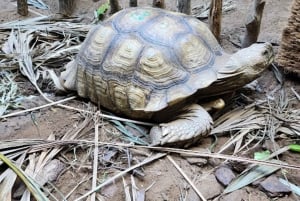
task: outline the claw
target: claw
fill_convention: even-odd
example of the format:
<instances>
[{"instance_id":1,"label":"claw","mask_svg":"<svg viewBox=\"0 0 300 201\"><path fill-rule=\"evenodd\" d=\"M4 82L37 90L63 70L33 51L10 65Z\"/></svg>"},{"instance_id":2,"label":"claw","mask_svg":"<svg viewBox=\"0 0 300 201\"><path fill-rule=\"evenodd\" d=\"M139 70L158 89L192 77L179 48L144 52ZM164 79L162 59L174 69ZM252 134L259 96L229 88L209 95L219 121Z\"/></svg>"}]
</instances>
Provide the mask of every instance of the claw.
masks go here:
<instances>
[{"instance_id":1,"label":"claw","mask_svg":"<svg viewBox=\"0 0 300 201\"><path fill-rule=\"evenodd\" d=\"M187 142L192 139L196 139L202 136L207 136L212 128L212 124L213 122L211 117L207 111L199 105L194 104L184 108L184 111L189 111L180 115L179 115L177 119L173 121L167 123L163 123L153 127L150 132L150 137L152 141L152 145L160 145L179 144Z\"/></svg>"}]
</instances>

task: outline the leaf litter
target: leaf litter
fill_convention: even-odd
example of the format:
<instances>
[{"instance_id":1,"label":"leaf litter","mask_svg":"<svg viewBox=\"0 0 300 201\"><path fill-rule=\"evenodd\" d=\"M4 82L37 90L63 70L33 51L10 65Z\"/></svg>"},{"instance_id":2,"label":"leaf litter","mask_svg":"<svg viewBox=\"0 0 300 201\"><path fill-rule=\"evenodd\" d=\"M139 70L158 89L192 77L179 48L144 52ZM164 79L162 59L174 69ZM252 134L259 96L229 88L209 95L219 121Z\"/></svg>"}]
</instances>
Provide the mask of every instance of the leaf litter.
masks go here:
<instances>
[{"instance_id":1,"label":"leaf litter","mask_svg":"<svg viewBox=\"0 0 300 201\"><path fill-rule=\"evenodd\" d=\"M72 59L77 52L88 31L92 25L81 24L78 18L58 19L53 16L47 17L43 16L32 19L1 24L0 31L7 35L7 41L1 46L0 63L0 69L19 70L35 87L42 96L49 102L54 103L44 95L38 84L39 80L51 79L58 86L58 82L55 71L60 71L62 64ZM274 168L285 167L293 167L299 170L299 167L273 163L268 161L262 162L250 159L224 155L220 154L230 146L235 145L234 155L246 150L252 145L256 146L267 138L274 140L284 135L293 138L299 137L300 131L300 110L290 106L291 98L287 97L284 90L280 90L275 98L273 94L265 99L228 112L217 119L212 134L219 135L230 133L234 136L223 146L217 154L205 153L196 153L189 150L176 150L160 148L153 149L163 153L137 163L124 169L120 173L105 181L101 185L97 185L97 179L98 155L94 155L92 160L94 165L93 182L92 190L82 196L78 200L92 194L107 184L140 166L165 156L165 153L178 153L183 152L204 157L214 157L229 160L244 161L255 164L270 165ZM95 139L92 143L80 140L91 130L86 130L87 125L91 124L93 115L98 114L97 118L104 117L111 119L111 115L106 116L91 110L81 110L66 106L64 108L73 109L84 115L84 121L78 126L78 130L68 132L59 140L50 135L48 141L39 140L0 142L3 146L0 150L3 155L1 160L8 164L8 160L13 160L25 167L25 173L15 167L14 171L19 175L25 174L24 180L34 185L38 184L33 180L40 175L39 171L56 158L61 157L67 152L77 147L90 148L94 146L94 154L103 149L110 164L114 163L116 153L125 153L122 144L101 144L96 137L99 125L95 124ZM140 132L142 137L144 134L135 123L144 123L132 121L131 125L124 119L117 117L112 121L120 132L124 133L126 138L132 143L147 145L146 141L131 135L123 124L132 127ZM14 108L18 96L16 88L10 77L6 77L9 82L8 87L8 92L2 92L2 102L11 105L4 105L5 110L0 116L10 107ZM138 192L133 192L137 188L132 179L132 192L134 196ZM137 149L152 149L147 146L133 146ZM5 192L9 193L12 187L13 179ZM38 189L51 181L45 181L43 185L32 187ZM292 88L295 97L299 99L298 93ZM25 191L23 195L28 198L29 194ZM2 173L0 177L5 177L8 173ZM113 150L110 157L108 150ZM25 156L29 163L24 163ZM194 184L190 181L191 187ZM3 76L12 76L6 74Z\"/></svg>"}]
</instances>

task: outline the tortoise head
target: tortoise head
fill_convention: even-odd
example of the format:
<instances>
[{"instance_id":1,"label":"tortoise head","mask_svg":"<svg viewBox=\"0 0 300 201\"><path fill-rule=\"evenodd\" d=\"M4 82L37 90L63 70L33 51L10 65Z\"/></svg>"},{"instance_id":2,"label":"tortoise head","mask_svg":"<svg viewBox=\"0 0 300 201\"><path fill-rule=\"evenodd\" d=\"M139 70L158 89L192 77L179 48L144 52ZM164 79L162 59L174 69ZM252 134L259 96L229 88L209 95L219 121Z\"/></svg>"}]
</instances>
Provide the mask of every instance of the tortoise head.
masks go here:
<instances>
[{"instance_id":1,"label":"tortoise head","mask_svg":"<svg viewBox=\"0 0 300 201\"><path fill-rule=\"evenodd\" d=\"M76 89L76 81L77 69L77 65L75 60L72 60L65 66L66 70L62 72L59 79L60 81L61 87L62 85L61 90L66 91L70 91L68 90L75 91Z\"/></svg>"},{"instance_id":2,"label":"tortoise head","mask_svg":"<svg viewBox=\"0 0 300 201\"><path fill-rule=\"evenodd\" d=\"M247 80L251 81L258 77L260 74L262 72L273 62L274 56L272 45L269 43L262 44L254 44L247 48L242 49L234 54L230 56L225 66L218 71L220 78L223 76L225 77L232 76L236 75Z\"/></svg>"}]
</instances>

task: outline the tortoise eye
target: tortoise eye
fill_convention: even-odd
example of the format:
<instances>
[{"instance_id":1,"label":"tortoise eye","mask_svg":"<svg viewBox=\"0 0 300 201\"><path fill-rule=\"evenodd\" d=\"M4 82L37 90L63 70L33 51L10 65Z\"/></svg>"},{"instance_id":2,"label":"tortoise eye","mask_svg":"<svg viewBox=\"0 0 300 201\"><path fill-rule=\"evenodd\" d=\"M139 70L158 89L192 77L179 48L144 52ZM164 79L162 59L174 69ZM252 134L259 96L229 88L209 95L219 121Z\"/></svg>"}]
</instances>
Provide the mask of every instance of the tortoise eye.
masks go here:
<instances>
[{"instance_id":1,"label":"tortoise eye","mask_svg":"<svg viewBox=\"0 0 300 201\"><path fill-rule=\"evenodd\" d=\"M264 50L262 53L263 56L267 56L269 53L269 51L268 50Z\"/></svg>"}]
</instances>

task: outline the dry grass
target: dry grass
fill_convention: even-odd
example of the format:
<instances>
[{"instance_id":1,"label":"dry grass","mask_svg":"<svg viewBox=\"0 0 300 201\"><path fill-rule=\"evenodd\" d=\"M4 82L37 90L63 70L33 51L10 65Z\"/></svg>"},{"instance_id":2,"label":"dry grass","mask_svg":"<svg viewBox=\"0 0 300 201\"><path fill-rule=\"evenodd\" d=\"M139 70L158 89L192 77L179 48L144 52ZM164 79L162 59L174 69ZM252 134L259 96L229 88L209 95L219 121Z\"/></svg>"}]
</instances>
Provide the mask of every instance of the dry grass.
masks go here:
<instances>
[{"instance_id":1,"label":"dry grass","mask_svg":"<svg viewBox=\"0 0 300 201\"><path fill-rule=\"evenodd\" d=\"M287 97L284 89L282 89L272 97L267 97L263 100L258 100L252 104L232 110L218 118L215 122L215 127L212 132L212 134L220 135L228 133L232 133L232 137L222 147L218 152L221 153L234 144L235 148L234 154L235 154L241 151L247 151L248 149L255 148L258 144L263 142L268 139L275 143L275 139L279 139L283 137L296 138L300 137L300 109L294 107L295 102L297 102L296 97Z\"/></svg>"},{"instance_id":2,"label":"dry grass","mask_svg":"<svg viewBox=\"0 0 300 201\"><path fill-rule=\"evenodd\" d=\"M217 153L206 153L182 149L141 146L136 146L131 143L125 144L120 143L100 142L98 138L99 131L103 126L102 118L114 119L110 122L115 124L118 130L126 134L126 138L132 142L146 145L144 141L134 136L125 127L129 125L138 130L140 129L135 124L154 125L143 122L129 120L104 114L93 109L84 110L60 104L75 97L55 102L44 95L38 84L39 80L52 79L55 85L60 84L53 70L60 71L64 63L70 60L78 51L79 47L91 25L84 25L79 23L74 19L59 21L53 17L42 16L34 19L8 23L0 25L0 31L7 35L7 40L1 47L2 51L0 55L0 69L16 71L17 68L36 88L39 92L50 104L7 115L3 115L7 108L18 106L17 98L19 95L16 85L13 80L15 74L1 73L2 78L0 89L1 100L0 105L0 119L54 105L58 105L67 109L74 110L81 114L82 121L75 129L71 129L59 139L55 139L54 135L49 136L48 140L25 140L1 141L0 146L0 152L6 157L1 160L9 160L14 162L28 177L36 182L39 188L45 188L45 185L51 183L50 179L41 174L47 165L58 158L71 168L73 164L65 157L65 153L74 152L76 157L76 148L80 147L93 155L90 163L76 164L81 167L85 166L93 170L92 178L85 178L67 194L55 199L59 200L66 199L75 192L79 185L90 179L93 180L91 190L77 200L83 199L92 194L92 200L96 200L97 196L94 192L116 179L120 179L124 175L139 167L172 153L178 153L192 156L217 158L222 159L284 168L288 168L300 170L300 166L285 164L280 164L267 161L259 161L248 158L221 154L231 146L236 146L233 155L253 148L267 139L275 140L284 136L291 138L299 138L300 130L300 109L293 108L292 101L299 101L299 95L294 91L295 97L287 97L285 91L280 91L274 96L269 96L265 99L254 103L228 112L216 120L212 134L218 135L231 133L232 137ZM123 169L120 173L104 181L101 185L97 185L98 167L107 164L114 164L116 168ZM17 175L7 170L0 175L0 189L5 189L3 195L13 194L12 189ZM125 168L115 161L111 156L107 162L103 160L108 152L113 151L127 157ZM142 161L132 160L132 155L142 152L147 150ZM22 196L29 200L29 193L24 191ZM186 177L192 187L194 184ZM151 157L154 151L159 153ZM42 184L37 182L36 180L43 180ZM93 132L93 140L89 135ZM133 179L131 185L135 186ZM184 171L178 170L184 175ZM0 165L4 164L0 160ZM86 158L90 157L87 153ZM124 122L134 123L129 124Z\"/></svg>"},{"instance_id":3,"label":"dry grass","mask_svg":"<svg viewBox=\"0 0 300 201\"><path fill-rule=\"evenodd\" d=\"M0 71L0 116L1 116L6 113L8 109L12 109L19 108L20 106L20 99L22 95L18 93L18 88L17 84L14 80L16 76L16 75L8 71Z\"/></svg>"}]
</instances>

